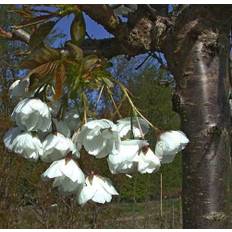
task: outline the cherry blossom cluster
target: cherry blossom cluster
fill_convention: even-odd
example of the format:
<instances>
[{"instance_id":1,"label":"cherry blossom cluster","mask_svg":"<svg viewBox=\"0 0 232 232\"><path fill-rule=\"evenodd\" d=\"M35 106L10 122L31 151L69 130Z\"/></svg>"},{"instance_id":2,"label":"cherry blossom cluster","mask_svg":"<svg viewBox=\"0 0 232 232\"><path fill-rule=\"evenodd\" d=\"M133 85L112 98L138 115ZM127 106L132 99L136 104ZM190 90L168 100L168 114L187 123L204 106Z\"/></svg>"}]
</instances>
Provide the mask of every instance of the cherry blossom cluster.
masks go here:
<instances>
[{"instance_id":1,"label":"cherry blossom cluster","mask_svg":"<svg viewBox=\"0 0 232 232\"><path fill-rule=\"evenodd\" d=\"M77 111L73 109L66 111L62 119L58 120L54 115L56 110L55 103L48 99L42 100L35 94L44 90L37 89L33 92L28 91L29 80L22 79L13 83L10 88L10 97L18 101L13 111L11 117L15 123L15 127L8 130L4 137L4 143L7 149L27 159L36 161L40 160L51 164L48 168L42 175L43 180L53 179L53 187L56 187L62 194L72 194L76 197L78 204L83 205L89 201L100 203L110 202L113 195L119 195L109 178L96 175L93 169L90 173L86 173L80 165L79 159L83 150L90 155L98 159L106 158L110 172L114 174L122 173L128 175L138 172L142 174L157 172L162 164L173 162L176 154L185 148L189 141L183 132L179 131L167 131L160 134L157 141L154 152L150 149L149 142L144 139L150 128L149 124L145 119L136 116L120 119L115 123L107 119L88 119L81 125L80 117Z\"/></svg>"}]
</instances>

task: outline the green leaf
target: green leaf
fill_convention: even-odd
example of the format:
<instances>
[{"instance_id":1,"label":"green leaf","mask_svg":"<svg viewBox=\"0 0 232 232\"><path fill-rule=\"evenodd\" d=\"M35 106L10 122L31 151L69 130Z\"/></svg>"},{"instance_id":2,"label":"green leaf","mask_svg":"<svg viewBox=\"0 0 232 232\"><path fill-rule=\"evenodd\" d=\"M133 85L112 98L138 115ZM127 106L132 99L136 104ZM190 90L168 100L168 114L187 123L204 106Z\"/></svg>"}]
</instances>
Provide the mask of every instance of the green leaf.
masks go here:
<instances>
[{"instance_id":1,"label":"green leaf","mask_svg":"<svg viewBox=\"0 0 232 232\"><path fill-rule=\"evenodd\" d=\"M74 44L69 41L66 43L66 45L70 52L72 58L73 58L78 61L82 60L83 58L83 50L81 48Z\"/></svg>"},{"instance_id":2,"label":"green leaf","mask_svg":"<svg viewBox=\"0 0 232 232\"><path fill-rule=\"evenodd\" d=\"M95 55L88 55L90 56L86 56L83 61L84 65L83 67L84 71L90 71L95 67L97 62L98 62L99 58Z\"/></svg>"},{"instance_id":3,"label":"green leaf","mask_svg":"<svg viewBox=\"0 0 232 232\"><path fill-rule=\"evenodd\" d=\"M57 22L52 21L48 21L48 22L41 24L35 31L31 36L29 43L29 45L33 48L40 46L43 41L47 36L50 32L56 23Z\"/></svg>"},{"instance_id":4,"label":"green leaf","mask_svg":"<svg viewBox=\"0 0 232 232\"><path fill-rule=\"evenodd\" d=\"M72 42L78 45L80 45L83 41L85 37L85 33L86 29L85 21L82 13L81 12L77 12L79 13L76 13L72 23L70 29L71 38Z\"/></svg>"},{"instance_id":5,"label":"green leaf","mask_svg":"<svg viewBox=\"0 0 232 232\"><path fill-rule=\"evenodd\" d=\"M107 78L103 77L102 79L103 81L106 85L107 86L111 89L112 87L113 89L114 85L112 81Z\"/></svg>"}]
</instances>

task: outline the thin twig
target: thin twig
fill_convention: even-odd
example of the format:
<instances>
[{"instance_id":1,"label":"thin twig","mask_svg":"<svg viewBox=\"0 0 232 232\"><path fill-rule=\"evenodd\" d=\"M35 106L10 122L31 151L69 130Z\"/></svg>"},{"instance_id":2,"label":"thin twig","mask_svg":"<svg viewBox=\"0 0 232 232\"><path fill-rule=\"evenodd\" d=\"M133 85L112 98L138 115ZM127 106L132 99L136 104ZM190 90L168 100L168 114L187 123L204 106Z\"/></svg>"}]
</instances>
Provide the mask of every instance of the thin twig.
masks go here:
<instances>
[{"instance_id":1,"label":"thin twig","mask_svg":"<svg viewBox=\"0 0 232 232\"><path fill-rule=\"evenodd\" d=\"M126 100L126 96L124 95L118 106L118 109L119 111L122 106L122 103ZM113 118L114 118L117 112L114 112L113 114Z\"/></svg>"},{"instance_id":2,"label":"thin twig","mask_svg":"<svg viewBox=\"0 0 232 232\"><path fill-rule=\"evenodd\" d=\"M85 96L83 92L82 97L82 98L84 109L84 115L83 118L84 116L83 120L84 118L84 124L87 123L87 106Z\"/></svg>"},{"instance_id":3,"label":"thin twig","mask_svg":"<svg viewBox=\"0 0 232 232\"><path fill-rule=\"evenodd\" d=\"M102 89L100 89L98 97L96 103L96 108L97 106L99 101L102 95L103 90L105 86L103 84L101 88Z\"/></svg>"},{"instance_id":4,"label":"thin twig","mask_svg":"<svg viewBox=\"0 0 232 232\"><path fill-rule=\"evenodd\" d=\"M117 84L118 84L121 89L124 93L127 98L127 99L135 113L136 113L142 117L155 131L157 135L161 133L160 132L161 130L157 127L156 127L148 120L146 118L137 108L134 104L129 95L128 90L121 82L115 79L112 79L112 81L113 81Z\"/></svg>"},{"instance_id":5,"label":"thin twig","mask_svg":"<svg viewBox=\"0 0 232 232\"><path fill-rule=\"evenodd\" d=\"M128 100L130 104L134 111L144 119L157 133L160 133L160 129L159 128L154 126L151 122L144 117L140 111L136 108L129 95L126 88L120 83L120 85L122 88L122 89L127 97Z\"/></svg>"},{"instance_id":6,"label":"thin twig","mask_svg":"<svg viewBox=\"0 0 232 232\"><path fill-rule=\"evenodd\" d=\"M47 18L45 19L41 19L37 21L25 24L16 26L12 26L12 29L16 30L31 26L36 25L42 23L43 23L48 20Z\"/></svg>"},{"instance_id":7,"label":"thin twig","mask_svg":"<svg viewBox=\"0 0 232 232\"><path fill-rule=\"evenodd\" d=\"M144 134L142 130L141 125L137 116L136 118L139 128L142 138L143 139L145 139Z\"/></svg>"},{"instance_id":8,"label":"thin twig","mask_svg":"<svg viewBox=\"0 0 232 232\"><path fill-rule=\"evenodd\" d=\"M108 93L112 102L117 113L120 118L122 118L122 117L115 102L111 93L110 92L108 87L107 86Z\"/></svg>"},{"instance_id":9,"label":"thin twig","mask_svg":"<svg viewBox=\"0 0 232 232\"><path fill-rule=\"evenodd\" d=\"M150 52L145 59L136 67L135 66L135 70L137 70L142 67L151 56Z\"/></svg>"},{"instance_id":10,"label":"thin twig","mask_svg":"<svg viewBox=\"0 0 232 232\"><path fill-rule=\"evenodd\" d=\"M61 13L60 15L59 11L52 12L52 11L47 10L43 10L39 9L41 10L35 9L31 9L31 11L41 13L45 13L49 15L53 15L54 17L57 16L61 16Z\"/></svg>"},{"instance_id":11,"label":"thin twig","mask_svg":"<svg viewBox=\"0 0 232 232\"><path fill-rule=\"evenodd\" d=\"M168 70L168 68L166 64L164 62L161 56L160 55L160 53L158 53L159 55L157 55L154 51L154 54L153 52L151 56L156 59L159 63L161 68Z\"/></svg>"},{"instance_id":12,"label":"thin twig","mask_svg":"<svg viewBox=\"0 0 232 232\"><path fill-rule=\"evenodd\" d=\"M91 37L87 31L85 33L88 39L93 40L93 38L91 38Z\"/></svg>"},{"instance_id":13,"label":"thin twig","mask_svg":"<svg viewBox=\"0 0 232 232\"><path fill-rule=\"evenodd\" d=\"M163 214L163 185L162 172L160 174L160 216L162 220Z\"/></svg>"},{"instance_id":14,"label":"thin twig","mask_svg":"<svg viewBox=\"0 0 232 232\"><path fill-rule=\"evenodd\" d=\"M0 37L8 39L11 39L12 37L12 33L8 32L7 32L2 28L0 26Z\"/></svg>"},{"instance_id":15,"label":"thin twig","mask_svg":"<svg viewBox=\"0 0 232 232\"><path fill-rule=\"evenodd\" d=\"M172 228L176 227L175 226L175 208L174 201L172 198Z\"/></svg>"}]
</instances>

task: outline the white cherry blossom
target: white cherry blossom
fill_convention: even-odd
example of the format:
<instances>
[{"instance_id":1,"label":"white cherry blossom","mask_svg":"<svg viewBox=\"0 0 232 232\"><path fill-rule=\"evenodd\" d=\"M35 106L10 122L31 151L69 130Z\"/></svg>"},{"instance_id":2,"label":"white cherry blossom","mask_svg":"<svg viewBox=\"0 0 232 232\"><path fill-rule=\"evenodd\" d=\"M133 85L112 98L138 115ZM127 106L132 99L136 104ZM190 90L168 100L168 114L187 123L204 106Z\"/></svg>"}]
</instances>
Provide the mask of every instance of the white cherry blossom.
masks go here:
<instances>
[{"instance_id":1,"label":"white cherry blossom","mask_svg":"<svg viewBox=\"0 0 232 232\"><path fill-rule=\"evenodd\" d=\"M79 148L81 148L83 144L85 149L89 154L94 156L97 158L102 158L106 157L109 153L117 153L120 143L120 138L118 134L116 125L112 122L110 120L104 119L100 119L102 120L93 120L88 122L82 127L77 139L77 143Z\"/></svg>"},{"instance_id":2,"label":"white cherry blossom","mask_svg":"<svg viewBox=\"0 0 232 232\"><path fill-rule=\"evenodd\" d=\"M21 129L16 127L9 130L4 137L4 142L7 148L12 151L18 154L27 159L36 160L43 154L43 149L42 144L39 138L35 135L34 135L30 132L22 132L19 130Z\"/></svg>"},{"instance_id":3,"label":"white cherry blossom","mask_svg":"<svg viewBox=\"0 0 232 232\"><path fill-rule=\"evenodd\" d=\"M44 152L41 158L44 162L50 162L58 160L63 158L70 152L72 152L77 158L80 155L75 144L74 144L70 138L67 138L60 133L58 132L56 133L47 135L43 142L43 146Z\"/></svg>"},{"instance_id":4,"label":"white cherry blossom","mask_svg":"<svg viewBox=\"0 0 232 232\"><path fill-rule=\"evenodd\" d=\"M21 128L28 131L40 131L44 132L48 131L51 125L51 115L48 106L43 102L39 99L33 98L26 98L19 102L14 109L13 113L12 114L12 119L16 121L16 124Z\"/></svg>"},{"instance_id":5,"label":"white cherry blossom","mask_svg":"<svg viewBox=\"0 0 232 232\"><path fill-rule=\"evenodd\" d=\"M144 140L127 140L121 142L120 149L117 155L111 154L109 155L107 159L109 168L112 174L123 173L127 174L128 173L132 173L136 171L140 172L141 173L151 173L155 171L158 171L160 167L160 162L158 158L152 151L149 147L149 144Z\"/></svg>"},{"instance_id":6,"label":"white cherry blossom","mask_svg":"<svg viewBox=\"0 0 232 232\"><path fill-rule=\"evenodd\" d=\"M84 205L87 201L91 200L95 202L103 204L112 200L112 195L118 195L118 193L112 184L110 180L111 179L106 178L96 175L86 177L85 183L80 191L77 195L77 200L80 205Z\"/></svg>"},{"instance_id":7,"label":"white cherry blossom","mask_svg":"<svg viewBox=\"0 0 232 232\"><path fill-rule=\"evenodd\" d=\"M11 151L12 151L13 147L12 146L14 140L18 135L22 133L22 130L18 127L13 127L15 128L10 128L5 134L3 138L4 143L5 147Z\"/></svg>"},{"instance_id":8,"label":"white cherry blossom","mask_svg":"<svg viewBox=\"0 0 232 232\"><path fill-rule=\"evenodd\" d=\"M185 146L189 143L189 139L186 136L182 131L168 131L161 134L155 148L155 153L159 158L162 164L163 163L169 163L173 161L175 157L176 154L185 148Z\"/></svg>"},{"instance_id":9,"label":"white cherry blossom","mask_svg":"<svg viewBox=\"0 0 232 232\"><path fill-rule=\"evenodd\" d=\"M143 140L127 140L121 142L120 147L118 154L110 154L107 159L109 168L112 174L123 173L130 173L135 171L136 169L136 162L133 161L141 148L143 146L144 142Z\"/></svg>"},{"instance_id":10,"label":"white cherry blossom","mask_svg":"<svg viewBox=\"0 0 232 232\"><path fill-rule=\"evenodd\" d=\"M136 161L138 166L137 165L138 172L143 173L141 174L148 173L152 173L155 171L156 173L159 169L161 165L159 158L158 158L148 146L144 146L140 151L136 157L135 157L134 161Z\"/></svg>"},{"instance_id":11,"label":"white cherry blossom","mask_svg":"<svg viewBox=\"0 0 232 232\"><path fill-rule=\"evenodd\" d=\"M54 161L49 167L42 175L44 178L48 178L52 179L53 178L66 176L74 182L78 182L79 184L84 183L85 179L84 174L76 162L72 159L68 157L57 161Z\"/></svg>"}]
</instances>

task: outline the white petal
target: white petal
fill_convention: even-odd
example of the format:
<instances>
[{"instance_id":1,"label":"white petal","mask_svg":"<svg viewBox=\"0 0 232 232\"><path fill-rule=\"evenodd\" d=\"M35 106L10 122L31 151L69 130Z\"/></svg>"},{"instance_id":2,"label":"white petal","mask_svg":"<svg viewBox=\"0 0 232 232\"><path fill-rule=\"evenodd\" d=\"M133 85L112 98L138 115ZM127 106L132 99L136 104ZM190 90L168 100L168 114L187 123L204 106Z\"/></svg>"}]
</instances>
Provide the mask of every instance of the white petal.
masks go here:
<instances>
[{"instance_id":1,"label":"white petal","mask_svg":"<svg viewBox=\"0 0 232 232\"><path fill-rule=\"evenodd\" d=\"M18 127L14 127L16 128L10 128L6 133L4 136L3 140L5 145L7 149L12 150L12 144L14 140L17 136L18 135L21 133L21 129Z\"/></svg>"},{"instance_id":2,"label":"white petal","mask_svg":"<svg viewBox=\"0 0 232 232\"><path fill-rule=\"evenodd\" d=\"M120 147L118 154L110 154L107 159L109 167L109 168L112 174L119 173L124 173L133 172L135 168L134 158L137 156L140 149L146 142L147 141L142 140L127 140L121 142Z\"/></svg>"},{"instance_id":3,"label":"white petal","mask_svg":"<svg viewBox=\"0 0 232 232\"><path fill-rule=\"evenodd\" d=\"M64 175L71 179L74 182L80 183L78 184L84 183L85 179L84 173L82 171L77 164L77 163L72 160L71 160L66 163L68 164L65 164L62 170L63 174Z\"/></svg>"},{"instance_id":4,"label":"white petal","mask_svg":"<svg viewBox=\"0 0 232 232\"><path fill-rule=\"evenodd\" d=\"M85 150L90 154L96 156L103 148L105 144L105 141L103 139L101 135L97 135L93 137L89 137L87 133L86 139L85 137L83 144L84 144L84 146Z\"/></svg>"},{"instance_id":5,"label":"white petal","mask_svg":"<svg viewBox=\"0 0 232 232\"><path fill-rule=\"evenodd\" d=\"M100 181L100 185L109 193L112 195L118 195L118 193L112 184L111 180L108 178L100 177L98 178L102 181Z\"/></svg>"},{"instance_id":6,"label":"white petal","mask_svg":"<svg viewBox=\"0 0 232 232\"><path fill-rule=\"evenodd\" d=\"M88 122L83 126L85 126L89 129L94 129L96 127L101 127L99 128L104 129L114 127L114 123L112 121L105 119L101 119L99 120L93 120Z\"/></svg>"},{"instance_id":7,"label":"white petal","mask_svg":"<svg viewBox=\"0 0 232 232\"><path fill-rule=\"evenodd\" d=\"M89 132L89 129L88 128L83 126L79 132L78 131L76 136L77 146L79 150L82 148L83 144L88 132Z\"/></svg>"},{"instance_id":8,"label":"white petal","mask_svg":"<svg viewBox=\"0 0 232 232\"><path fill-rule=\"evenodd\" d=\"M56 134L50 134L47 136L43 142L43 146L44 152L43 156L40 158L45 162L51 162L62 158L68 154L70 152L75 153L77 157L79 154L76 148L71 139L64 137L62 134L58 133Z\"/></svg>"},{"instance_id":9,"label":"white petal","mask_svg":"<svg viewBox=\"0 0 232 232\"><path fill-rule=\"evenodd\" d=\"M168 163L172 162L175 157L176 154L185 148L185 147L189 142L188 138L187 138L183 132L179 131L169 131L161 134L159 139L156 145L155 152L155 153L159 158L161 161L161 163Z\"/></svg>"},{"instance_id":10,"label":"white petal","mask_svg":"<svg viewBox=\"0 0 232 232\"><path fill-rule=\"evenodd\" d=\"M121 119L117 121L117 129L121 138L123 137L127 137L128 136L130 131L131 131L131 128L133 128L133 134L135 138L142 138L149 130L149 126L147 122L143 119L138 117L133 117L131 122L131 118L128 117L128 118ZM132 122L132 126L131 124Z\"/></svg>"},{"instance_id":11,"label":"white petal","mask_svg":"<svg viewBox=\"0 0 232 232\"><path fill-rule=\"evenodd\" d=\"M58 161L54 161L49 167L42 175L43 178L54 178L63 176L63 174L61 170L62 170L62 166L63 166L65 161L64 160L60 160Z\"/></svg>"},{"instance_id":12,"label":"white petal","mask_svg":"<svg viewBox=\"0 0 232 232\"><path fill-rule=\"evenodd\" d=\"M174 160L176 153L175 151L173 152L170 151L167 144L163 141L158 141L155 148L155 153L159 159L160 159L161 163L170 163Z\"/></svg>"},{"instance_id":13,"label":"white petal","mask_svg":"<svg viewBox=\"0 0 232 232\"><path fill-rule=\"evenodd\" d=\"M12 114L12 119L15 120L17 125L23 129L25 129L29 131L41 131L45 132L46 131L50 128L51 124L51 117L50 112L48 106L39 99L34 99L26 98L18 103L14 109L14 110Z\"/></svg>"},{"instance_id":14,"label":"white petal","mask_svg":"<svg viewBox=\"0 0 232 232\"><path fill-rule=\"evenodd\" d=\"M106 202L110 202L112 198L111 194L104 188L105 186L103 179L96 176L94 176L92 182L92 186L95 187L96 191L93 197L92 196L92 201L103 204Z\"/></svg>"},{"instance_id":15,"label":"white petal","mask_svg":"<svg viewBox=\"0 0 232 232\"><path fill-rule=\"evenodd\" d=\"M77 141L77 145L79 149L80 149L83 145L85 149L89 154L94 156L97 158L102 158L106 157L109 153L114 152L119 148L120 138L116 130L116 126L111 121L104 119L100 120L93 120L86 123L81 129L80 133L78 134Z\"/></svg>"},{"instance_id":16,"label":"white petal","mask_svg":"<svg viewBox=\"0 0 232 232\"><path fill-rule=\"evenodd\" d=\"M112 198L111 194L110 194L103 189L97 189L93 197L92 196L92 201L103 204L106 202L110 202Z\"/></svg>"},{"instance_id":17,"label":"white petal","mask_svg":"<svg viewBox=\"0 0 232 232\"><path fill-rule=\"evenodd\" d=\"M87 203L87 201L91 200L95 193L96 193L96 189L95 189L91 186L84 185L80 191L80 192L77 196L78 203L81 205L85 205L83 204Z\"/></svg>"},{"instance_id":18,"label":"white petal","mask_svg":"<svg viewBox=\"0 0 232 232\"><path fill-rule=\"evenodd\" d=\"M106 202L110 202L112 199L112 195L118 195L117 191L115 189L111 183L111 182L109 179L99 176L94 175L92 178L92 181L89 180L89 177L86 178L86 183L83 187L78 195L78 200L79 204L84 204L89 200L91 200L95 202L103 204Z\"/></svg>"},{"instance_id":19,"label":"white petal","mask_svg":"<svg viewBox=\"0 0 232 232\"><path fill-rule=\"evenodd\" d=\"M84 174L75 161L71 160L66 161L65 159L61 159L63 160L55 161L50 165L50 166L42 175L43 178L49 178L66 177L70 179L72 181L77 183L78 184L82 184L85 182L85 178Z\"/></svg>"},{"instance_id":20,"label":"white petal","mask_svg":"<svg viewBox=\"0 0 232 232\"><path fill-rule=\"evenodd\" d=\"M155 171L156 172L158 171L161 165L160 162L159 158L154 154L150 148L149 147L146 153L141 152L138 156L138 171L143 174L146 173L151 173Z\"/></svg>"},{"instance_id":21,"label":"white petal","mask_svg":"<svg viewBox=\"0 0 232 232\"><path fill-rule=\"evenodd\" d=\"M35 136L31 136L33 135L29 132L23 132L25 133L18 134L15 138L12 143L12 150L16 153L22 155L24 158L29 159L37 160L39 157L43 152L42 144L40 140Z\"/></svg>"}]
</instances>

